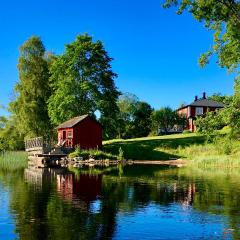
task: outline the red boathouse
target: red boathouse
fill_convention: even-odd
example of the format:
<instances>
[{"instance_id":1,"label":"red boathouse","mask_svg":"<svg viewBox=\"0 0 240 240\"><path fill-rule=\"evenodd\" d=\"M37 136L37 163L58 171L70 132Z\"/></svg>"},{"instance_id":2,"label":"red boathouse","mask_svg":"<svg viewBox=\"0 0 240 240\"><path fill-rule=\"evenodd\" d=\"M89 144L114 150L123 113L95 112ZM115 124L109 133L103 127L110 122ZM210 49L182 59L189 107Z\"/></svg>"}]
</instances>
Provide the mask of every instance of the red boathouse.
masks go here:
<instances>
[{"instance_id":1,"label":"red boathouse","mask_svg":"<svg viewBox=\"0 0 240 240\"><path fill-rule=\"evenodd\" d=\"M66 147L72 148L78 146L82 149L101 149L102 147L102 127L100 123L93 118L88 115L83 115L71 119L61 124L57 127L58 135L58 145L63 145Z\"/></svg>"}]
</instances>

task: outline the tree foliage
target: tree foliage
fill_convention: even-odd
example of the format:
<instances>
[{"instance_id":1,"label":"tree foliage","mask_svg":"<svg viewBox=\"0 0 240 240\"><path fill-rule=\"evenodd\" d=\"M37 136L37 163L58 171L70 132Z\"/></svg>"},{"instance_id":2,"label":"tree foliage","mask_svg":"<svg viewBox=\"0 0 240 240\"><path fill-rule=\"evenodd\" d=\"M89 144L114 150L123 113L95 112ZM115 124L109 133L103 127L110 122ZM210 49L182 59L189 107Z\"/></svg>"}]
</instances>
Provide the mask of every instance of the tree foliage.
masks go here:
<instances>
[{"instance_id":1,"label":"tree foliage","mask_svg":"<svg viewBox=\"0 0 240 240\"><path fill-rule=\"evenodd\" d=\"M118 125L117 124L118 133L118 137L121 138L131 138L142 137L146 136L150 133L151 129L151 114L153 110L151 106L148 103L140 101L134 94L129 93L125 93L119 97L118 104L119 109L118 120L117 119Z\"/></svg>"},{"instance_id":2,"label":"tree foliage","mask_svg":"<svg viewBox=\"0 0 240 240\"><path fill-rule=\"evenodd\" d=\"M148 136L151 131L151 115L153 110L151 106L148 103L144 102L139 102L137 105L137 107L133 114L134 121L133 119L132 135L135 137L143 137Z\"/></svg>"},{"instance_id":3,"label":"tree foliage","mask_svg":"<svg viewBox=\"0 0 240 240\"><path fill-rule=\"evenodd\" d=\"M104 126L105 133L110 131L106 130L110 127L111 129L114 124L110 120L115 119L115 116L118 110L116 103L119 93L115 86L114 79L117 75L112 71L111 66L112 58L109 57L103 46L102 42L99 41L93 42L92 38L88 35L79 35L74 42L66 45L65 52L61 55L57 56L50 69L51 75L51 85L53 92L48 102L49 103L48 108L51 121L56 125L78 115L87 114L94 115L94 113L97 109L101 114L101 121Z\"/></svg>"},{"instance_id":4,"label":"tree foliage","mask_svg":"<svg viewBox=\"0 0 240 240\"><path fill-rule=\"evenodd\" d=\"M240 53L240 0L170 0L166 0L164 6L165 7L176 6L178 9L177 13L182 14L184 10L192 14L195 19L200 22L204 22L206 28L214 32L214 40L210 49L200 57L199 62L202 67L209 62L209 59L212 54L216 54L218 58L218 64L222 67L226 67L231 72L235 71L237 75L235 82L235 90L233 99L219 99L220 96L213 96L219 100L224 100L226 105L228 105L227 109L220 114L225 114L225 118L228 118L228 125L230 125L232 129L232 133L240 132L240 108L239 101L240 97L239 84L240 86L239 79ZM214 117L217 118L218 114Z\"/></svg>"},{"instance_id":5,"label":"tree foliage","mask_svg":"<svg viewBox=\"0 0 240 240\"><path fill-rule=\"evenodd\" d=\"M6 150L20 150L24 149L24 136L19 130L16 124L16 121L13 116L9 117L9 118L2 116L0 118L0 152Z\"/></svg>"},{"instance_id":6,"label":"tree foliage","mask_svg":"<svg viewBox=\"0 0 240 240\"><path fill-rule=\"evenodd\" d=\"M229 120L228 119L228 115L226 109L215 112L210 111L205 114L205 116L198 116L194 123L196 126L197 132L209 135L213 133L217 130L219 130L221 129L228 124Z\"/></svg>"},{"instance_id":7,"label":"tree foliage","mask_svg":"<svg viewBox=\"0 0 240 240\"><path fill-rule=\"evenodd\" d=\"M176 111L173 110L169 107L164 107L157 110L155 110L152 114L152 127L154 131L158 134L160 130L160 132L168 133L169 131L173 129L174 125L180 125L184 130L185 123L186 125L186 121L185 117L179 116Z\"/></svg>"},{"instance_id":8,"label":"tree foliage","mask_svg":"<svg viewBox=\"0 0 240 240\"><path fill-rule=\"evenodd\" d=\"M20 51L20 55L18 63L19 77L19 81L15 87L15 100L10 103L9 109L13 113L15 122L14 124L18 127L18 130L23 134L31 137L48 134L51 129L50 119L48 118L47 102L51 92L49 85L49 78L48 61L45 54L46 54L44 46L40 38L38 37L31 37L21 46Z\"/></svg>"},{"instance_id":9,"label":"tree foliage","mask_svg":"<svg viewBox=\"0 0 240 240\"><path fill-rule=\"evenodd\" d=\"M235 93L233 97L233 101L231 106L229 110L230 111L229 124L231 126L232 130L232 135L236 137L240 138L240 77L239 77L235 79L234 93Z\"/></svg>"},{"instance_id":10,"label":"tree foliage","mask_svg":"<svg viewBox=\"0 0 240 240\"><path fill-rule=\"evenodd\" d=\"M208 97L208 99L219 102L225 105L226 106L228 106L232 104L233 100L233 96L223 95L220 93L214 93L214 94Z\"/></svg>"},{"instance_id":11,"label":"tree foliage","mask_svg":"<svg viewBox=\"0 0 240 240\"><path fill-rule=\"evenodd\" d=\"M209 62L209 57L213 54L217 54L218 58L218 62L221 67L226 67L230 71L239 70L240 58L240 1L236 0L170 0L166 0L164 6L165 7L169 7L173 5L178 6L178 14L182 14L185 10L191 13L196 20L200 22L204 22L207 29L214 31L214 42L210 50L201 56L199 60L200 65L203 66Z\"/></svg>"}]
</instances>

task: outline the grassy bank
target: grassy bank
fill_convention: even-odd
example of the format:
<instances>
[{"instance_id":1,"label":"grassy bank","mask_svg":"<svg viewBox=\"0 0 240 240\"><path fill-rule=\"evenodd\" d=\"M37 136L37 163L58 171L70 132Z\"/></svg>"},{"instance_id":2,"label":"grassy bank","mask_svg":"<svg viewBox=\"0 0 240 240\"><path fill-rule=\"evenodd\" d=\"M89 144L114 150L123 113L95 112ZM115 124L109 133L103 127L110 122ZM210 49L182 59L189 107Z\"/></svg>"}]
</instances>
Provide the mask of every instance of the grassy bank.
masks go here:
<instances>
[{"instance_id":1,"label":"grassy bank","mask_svg":"<svg viewBox=\"0 0 240 240\"><path fill-rule=\"evenodd\" d=\"M205 136L201 136L194 134L187 134L179 134L151 137L140 138L123 140L113 140L104 142L104 150L113 154L118 154L120 146L124 153L124 157L128 159L139 160L168 160L172 158L178 158L183 157L181 153L175 150L182 148L183 149L195 145L202 145L206 140Z\"/></svg>"},{"instance_id":2,"label":"grassy bank","mask_svg":"<svg viewBox=\"0 0 240 240\"><path fill-rule=\"evenodd\" d=\"M123 151L125 159L142 160L168 160L174 158L184 158L190 160L196 166L201 168L216 167L226 167L231 168L236 167L240 167L240 141L229 140L225 136L220 134L214 137L213 141L209 143L206 137L192 133L185 134L178 134L162 136L141 138L124 140L113 140L104 142L104 150L116 154L119 150L120 146Z\"/></svg>"},{"instance_id":3,"label":"grassy bank","mask_svg":"<svg viewBox=\"0 0 240 240\"><path fill-rule=\"evenodd\" d=\"M94 158L96 160L101 160L105 159L114 160L118 158L119 157L110 153L98 150L91 149L89 150L82 150L79 148L75 148L77 149L73 152L69 154L69 156L70 158L81 157L84 159L82 160L87 160L91 158Z\"/></svg>"},{"instance_id":4,"label":"grassy bank","mask_svg":"<svg viewBox=\"0 0 240 240\"><path fill-rule=\"evenodd\" d=\"M5 171L14 171L24 169L26 166L27 168L27 156L26 152L20 151L18 152L8 152L0 153L0 170Z\"/></svg>"}]
</instances>

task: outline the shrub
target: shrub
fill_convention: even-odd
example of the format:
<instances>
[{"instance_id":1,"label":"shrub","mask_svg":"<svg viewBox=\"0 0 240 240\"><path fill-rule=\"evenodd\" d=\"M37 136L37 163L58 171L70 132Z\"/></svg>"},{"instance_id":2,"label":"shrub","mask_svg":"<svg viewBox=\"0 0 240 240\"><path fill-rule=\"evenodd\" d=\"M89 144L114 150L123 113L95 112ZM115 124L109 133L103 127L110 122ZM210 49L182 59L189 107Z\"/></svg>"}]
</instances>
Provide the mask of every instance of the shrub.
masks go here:
<instances>
[{"instance_id":1,"label":"shrub","mask_svg":"<svg viewBox=\"0 0 240 240\"><path fill-rule=\"evenodd\" d=\"M215 147L217 150L219 154L223 154L230 155L232 153L233 149L233 143L229 137L218 137L214 139L214 143Z\"/></svg>"},{"instance_id":2,"label":"shrub","mask_svg":"<svg viewBox=\"0 0 240 240\"><path fill-rule=\"evenodd\" d=\"M92 158L96 160L101 160L108 159L110 160L117 159L117 156L110 153L105 152L103 151L91 149L92 150L80 150L76 148L77 149L73 152L69 154L69 156L70 158L81 157L85 160Z\"/></svg>"}]
</instances>

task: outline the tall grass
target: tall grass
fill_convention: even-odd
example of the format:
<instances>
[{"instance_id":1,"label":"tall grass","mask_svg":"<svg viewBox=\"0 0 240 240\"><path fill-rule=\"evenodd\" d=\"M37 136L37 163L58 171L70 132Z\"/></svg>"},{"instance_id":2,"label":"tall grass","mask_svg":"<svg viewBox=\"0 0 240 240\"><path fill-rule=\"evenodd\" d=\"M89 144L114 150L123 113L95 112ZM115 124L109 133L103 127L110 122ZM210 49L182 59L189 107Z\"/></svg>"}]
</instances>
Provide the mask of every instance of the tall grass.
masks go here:
<instances>
[{"instance_id":1,"label":"tall grass","mask_svg":"<svg viewBox=\"0 0 240 240\"><path fill-rule=\"evenodd\" d=\"M27 168L27 156L26 152L20 151L16 152L12 151L6 151L8 152L4 152L0 153L0 170L5 171L14 171L24 169L26 166Z\"/></svg>"},{"instance_id":2,"label":"tall grass","mask_svg":"<svg viewBox=\"0 0 240 240\"><path fill-rule=\"evenodd\" d=\"M184 158L188 160L193 160L188 164L200 169L214 168L223 169L240 168L240 141L232 139L224 132L220 132L217 134L209 137L198 135L194 133L171 135L133 139L121 140L113 140L104 142L104 149L113 154L117 154L119 148L123 149L126 159L147 160L168 160L172 158Z\"/></svg>"},{"instance_id":3,"label":"tall grass","mask_svg":"<svg viewBox=\"0 0 240 240\"><path fill-rule=\"evenodd\" d=\"M231 140L227 138L223 137L215 139L212 143L206 143L199 145L194 144L185 148L178 147L175 152L180 155L184 156L191 160L190 167L194 167L204 169L209 169L213 168L218 169L225 169L240 168L240 142L236 140Z\"/></svg>"}]
</instances>

